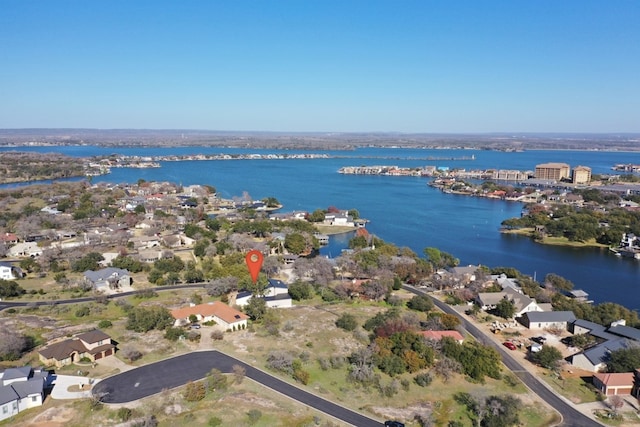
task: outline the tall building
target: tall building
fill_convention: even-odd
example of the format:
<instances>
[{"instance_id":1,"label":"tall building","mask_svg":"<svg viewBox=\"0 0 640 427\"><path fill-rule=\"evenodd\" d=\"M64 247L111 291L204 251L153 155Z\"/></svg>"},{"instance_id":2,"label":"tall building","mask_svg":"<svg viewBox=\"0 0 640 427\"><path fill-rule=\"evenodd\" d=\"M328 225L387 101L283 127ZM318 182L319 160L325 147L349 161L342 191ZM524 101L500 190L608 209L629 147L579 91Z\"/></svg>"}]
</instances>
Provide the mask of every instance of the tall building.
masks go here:
<instances>
[{"instance_id":1,"label":"tall building","mask_svg":"<svg viewBox=\"0 0 640 427\"><path fill-rule=\"evenodd\" d=\"M575 184L586 184L590 182L591 178L591 168L584 166L577 166L573 169L572 178L572 182Z\"/></svg>"},{"instance_id":2,"label":"tall building","mask_svg":"<svg viewBox=\"0 0 640 427\"><path fill-rule=\"evenodd\" d=\"M535 175L536 179L552 180L559 181L565 178L569 178L570 174L570 166L565 163L548 163L536 165L535 171Z\"/></svg>"}]
</instances>

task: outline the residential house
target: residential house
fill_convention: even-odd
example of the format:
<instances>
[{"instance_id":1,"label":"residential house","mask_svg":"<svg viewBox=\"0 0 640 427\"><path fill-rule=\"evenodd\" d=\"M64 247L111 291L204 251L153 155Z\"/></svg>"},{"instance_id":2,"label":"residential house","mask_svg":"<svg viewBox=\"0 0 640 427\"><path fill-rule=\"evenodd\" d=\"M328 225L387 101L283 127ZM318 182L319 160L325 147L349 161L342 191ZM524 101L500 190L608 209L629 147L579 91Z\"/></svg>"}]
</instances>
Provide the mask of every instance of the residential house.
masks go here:
<instances>
[{"instance_id":1,"label":"residential house","mask_svg":"<svg viewBox=\"0 0 640 427\"><path fill-rule=\"evenodd\" d=\"M450 268L449 271L454 277L461 285L465 286L472 282L476 281L476 271L481 267L479 266L468 265L468 266Z\"/></svg>"},{"instance_id":2,"label":"residential house","mask_svg":"<svg viewBox=\"0 0 640 427\"><path fill-rule=\"evenodd\" d=\"M18 238L16 234L12 233L4 232L6 233L0 234L0 242L4 243L8 246L18 243Z\"/></svg>"},{"instance_id":3,"label":"residential house","mask_svg":"<svg viewBox=\"0 0 640 427\"><path fill-rule=\"evenodd\" d=\"M13 257L30 257L34 258L38 256L42 255L43 251L41 247L38 246L37 242L20 242L11 247L8 252L8 256Z\"/></svg>"},{"instance_id":4,"label":"residential house","mask_svg":"<svg viewBox=\"0 0 640 427\"><path fill-rule=\"evenodd\" d=\"M262 296L258 296L264 299L268 307L275 308L288 308L292 307L292 299L288 292L288 286L282 281L274 279L268 279L268 286L264 291ZM237 294L235 304L240 307L245 307L253 296L251 292L244 291Z\"/></svg>"},{"instance_id":5,"label":"residential house","mask_svg":"<svg viewBox=\"0 0 640 427\"><path fill-rule=\"evenodd\" d=\"M630 395L634 386L635 376L635 372L628 372L624 373L598 373L593 376L593 385L606 396L617 395Z\"/></svg>"},{"instance_id":6,"label":"residential house","mask_svg":"<svg viewBox=\"0 0 640 427\"><path fill-rule=\"evenodd\" d=\"M49 382L49 372L39 369L34 369L29 366L7 369L0 374L0 421L10 418L24 410L42 405L44 400L44 391Z\"/></svg>"},{"instance_id":7,"label":"residential house","mask_svg":"<svg viewBox=\"0 0 640 427\"><path fill-rule=\"evenodd\" d=\"M569 362L578 368L594 372L599 372L605 369L608 358L610 353L618 350L625 349L637 346L637 344L630 340L622 338L614 340L609 340L580 352L569 357Z\"/></svg>"},{"instance_id":8,"label":"residential house","mask_svg":"<svg viewBox=\"0 0 640 427\"><path fill-rule=\"evenodd\" d=\"M8 262L0 262L0 279L7 280L13 280L18 278L22 278L24 275L23 271L18 267L15 266Z\"/></svg>"},{"instance_id":9,"label":"residential house","mask_svg":"<svg viewBox=\"0 0 640 427\"><path fill-rule=\"evenodd\" d=\"M346 212L338 212L336 213L326 213L325 218L323 223L326 225L345 226L355 227L354 221L352 216L351 216Z\"/></svg>"},{"instance_id":10,"label":"residential house","mask_svg":"<svg viewBox=\"0 0 640 427\"><path fill-rule=\"evenodd\" d=\"M212 321L228 330L246 329L247 323L249 316L219 301L213 302L190 306L174 310L171 313L175 320L175 326L182 326L188 324L191 315L195 315L199 322L205 322Z\"/></svg>"},{"instance_id":11,"label":"residential house","mask_svg":"<svg viewBox=\"0 0 640 427\"><path fill-rule=\"evenodd\" d=\"M39 358L41 362L47 366L55 366L59 368L76 362L84 358L94 361L113 355L116 351L116 347L109 335L98 329L83 333L62 341L50 344L39 351Z\"/></svg>"},{"instance_id":12,"label":"residential house","mask_svg":"<svg viewBox=\"0 0 640 427\"><path fill-rule=\"evenodd\" d=\"M517 279L507 277L506 274L503 273L499 275L491 275L491 279L500 286L504 290L510 288L520 293L522 292L520 286L517 282Z\"/></svg>"},{"instance_id":13,"label":"residential house","mask_svg":"<svg viewBox=\"0 0 640 427\"><path fill-rule=\"evenodd\" d=\"M130 286L132 281L128 270L110 267L95 271L89 270L84 272L84 281L92 285L95 290L99 291L111 290L120 288L124 286Z\"/></svg>"},{"instance_id":14,"label":"residential house","mask_svg":"<svg viewBox=\"0 0 640 427\"><path fill-rule=\"evenodd\" d=\"M491 310L496 308L497 303L506 298L513 302L516 310L514 316L517 318L522 317L525 313L536 312L542 312L543 308L533 299L522 293L510 287L506 287L502 292L495 292L479 293L476 299L476 303L484 310Z\"/></svg>"},{"instance_id":15,"label":"residential house","mask_svg":"<svg viewBox=\"0 0 640 427\"><path fill-rule=\"evenodd\" d=\"M419 334L423 336L427 339L435 341L440 341L442 338L447 337L453 338L454 340L460 344L462 344L465 338L458 331L454 330L444 330L440 331L432 330L428 330L426 331L420 331Z\"/></svg>"},{"instance_id":16,"label":"residential house","mask_svg":"<svg viewBox=\"0 0 640 427\"><path fill-rule=\"evenodd\" d=\"M522 322L528 329L555 329L568 330L568 326L574 322L577 319L572 311L561 311L539 312L526 312L522 318Z\"/></svg>"}]
</instances>

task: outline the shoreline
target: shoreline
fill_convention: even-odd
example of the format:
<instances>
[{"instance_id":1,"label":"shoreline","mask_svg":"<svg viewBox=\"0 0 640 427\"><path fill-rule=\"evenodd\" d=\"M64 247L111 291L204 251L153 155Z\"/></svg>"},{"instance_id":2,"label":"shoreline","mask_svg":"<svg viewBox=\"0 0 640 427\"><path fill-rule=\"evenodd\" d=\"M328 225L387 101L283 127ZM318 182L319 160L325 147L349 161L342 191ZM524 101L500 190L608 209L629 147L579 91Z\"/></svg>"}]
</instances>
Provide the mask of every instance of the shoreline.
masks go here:
<instances>
[{"instance_id":1,"label":"shoreline","mask_svg":"<svg viewBox=\"0 0 640 427\"><path fill-rule=\"evenodd\" d=\"M499 233L508 234L512 234L519 235L531 238L537 243L544 245L555 246L559 246L579 248L609 248L609 246L604 244L598 243L593 239L587 242L570 241L563 237L546 237L541 240L533 239L533 234L535 230L532 228L508 229L501 228Z\"/></svg>"}]
</instances>

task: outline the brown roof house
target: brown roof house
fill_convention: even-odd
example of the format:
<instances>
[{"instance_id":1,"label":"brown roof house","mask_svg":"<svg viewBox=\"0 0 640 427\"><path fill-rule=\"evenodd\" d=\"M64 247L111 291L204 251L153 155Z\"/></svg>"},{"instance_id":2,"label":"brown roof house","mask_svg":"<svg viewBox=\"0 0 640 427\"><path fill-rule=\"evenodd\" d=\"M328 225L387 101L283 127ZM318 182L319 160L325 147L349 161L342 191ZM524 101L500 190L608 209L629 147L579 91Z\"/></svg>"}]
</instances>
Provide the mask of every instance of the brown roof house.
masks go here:
<instances>
[{"instance_id":1,"label":"brown roof house","mask_svg":"<svg viewBox=\"0 0 640 427\"><path fill-rule=\"evenodd\" d=\"M83 358L87 358L94 362L97 360L113 355L116 351L116 347L108 334L96 329L91 331L80 334L60 342L51 344L39 351L39 357L41 362L47 366L53 366L60 367L71 364L78 361Z\"/></svg>"},{"instance_id":2,"label":"brown roof house","mask_svg":"<svg viewBox=\"0 0 640 427\"><path fill-rule=\"evenodd\" d=\"M624 373L598 373L593 376L593 385L606 396L617 395L630 395L634 386L635 374L632 372L628 372Z\"/></svg>"},{"instance_id":3,"label":"brown roof house","mask_svg":"<svg viewBox=\"0 0 640 427\"><path fill-rule=\"evenodd\" d=\"M226 330L231 330L246 329L247 323L249 316L219 301L190 306L174 310L171 313L175 320L175 326L181 326L190 323L189 317L192 315L196 316L197 320L201 322L213 321L217 324L221 326Z\"/></svg>"}]
</instances>

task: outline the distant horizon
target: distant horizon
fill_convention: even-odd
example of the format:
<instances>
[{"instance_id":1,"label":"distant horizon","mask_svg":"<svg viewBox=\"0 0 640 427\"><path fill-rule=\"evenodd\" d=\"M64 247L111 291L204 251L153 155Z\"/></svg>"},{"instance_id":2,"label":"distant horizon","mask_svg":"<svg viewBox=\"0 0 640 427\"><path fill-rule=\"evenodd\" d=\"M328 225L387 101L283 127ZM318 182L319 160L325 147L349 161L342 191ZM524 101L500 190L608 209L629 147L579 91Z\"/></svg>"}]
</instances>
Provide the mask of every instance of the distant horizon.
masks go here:
<instances>
[{"instance_id":1,"label":"distant horizon","mask_svg":"<svg viewBox=\"0 0 640 427\"><path fill-rule=\"evenodd\" d=\"M506 136L533 135L634 135L640 136L640 131L636 132L614 131L593 132L581 131L497 131L475 132L474 131L462 132L451 131L447 132L415 132L393 131L333 131L329 130L305 131L267 130L238 130L183 128L129 128L125 127L103 128L81 127L20 127L16 128L7 127L0 128L0 132L13 131L84 131L107 132L129 131L134 132L198 132L235 134L252 133L277 134L283 135L298 134L322 134L347 135L351 134L360 135L419 135L428 136L432 135L445 136L458 136L495 135Z\"/></svg>"}]
</instances>

